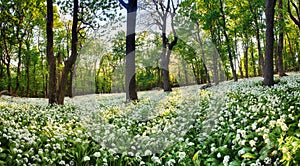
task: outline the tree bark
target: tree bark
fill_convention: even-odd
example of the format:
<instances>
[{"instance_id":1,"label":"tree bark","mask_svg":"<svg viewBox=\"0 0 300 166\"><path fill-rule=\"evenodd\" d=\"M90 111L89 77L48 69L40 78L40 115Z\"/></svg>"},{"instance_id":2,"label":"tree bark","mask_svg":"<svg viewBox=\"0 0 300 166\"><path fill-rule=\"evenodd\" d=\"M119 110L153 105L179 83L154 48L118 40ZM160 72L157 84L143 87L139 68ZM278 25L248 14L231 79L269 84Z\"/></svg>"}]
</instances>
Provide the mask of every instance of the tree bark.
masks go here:
<instances>
[{"instance_id":1,"label":"tree bark","mask_svg":"<svg viewBox=\"0 0 300 166\"><path fill-rule=\"evenodd\" d=\"M279 18L279 37L277 54L278 58L278 73L280 77L282 77L286 75L284 71L283 62L282 52L283 48L284 34L283 30L284 22L283 13L282 0L278 0L278 7L280 11L278 18Z\"/></svg>"},{"instance_id":2,"label":"tree bark","mask_svg":"<svg viewBox=\"0 0 300 166\"><path fill-rule=\"evenodd\" d=\"M49 91L48 96L49 100L49 104L53 104L57 103L56 92L56 79L57 81L56 74L56 60L54 56L53 41L53 0L47 0L47 23L46 27L47 35L47 58L49 70Z\"/></svg>"},{"instance_id":3,"label":"tree bark","mask_svg":"<svg viewBox=\"0 0 300 166\"><path fill-rule=\"evenodd\" d=\"M220 11L222 15L222 20L223 32L226 42L228 52L229 56L230 64L234 80L234 81L238 81L238 79L235 68L233 62L233 58L231 49L230 42L228 35L226 31L227 30L226 25L225 12L224 14L223 7L223 2L224 1L220 0Z\"/></svg>"},{"instance_id":4,"label":"tree bark","mask_svg":"<svg viewBox=\"0 0 300 166\"><path fill-rule=\"evenodd\" d=\"M137 0L128 0L128 3L126 3L122 0L119 0L119 1L123 7L127 10L127 22L126 43L126 55L125 62L126 68L125 87L126 97L126 101L133 101L138 99L137 92L136 73L135 58L135 40L136 20L137 4Z\"/></svg>"},{"instance_id":5,"label":"tree bark","mask_svg":"<svg viewBox=\"0 0 300 166\"><path fill-rule=\"evenodd\" d=\"M273 57L274 39L274 17L276 0L266 0L266 40L265 59L264 78L264 85L267 86L273 86L274 84L274 70Z\"/></svg>"},{"instance_id":6,"label":"tree bark","mask_svg":"<svg viewBox=\"0 0 300 166\"><path fill-rule=\"evenodd\" d=\"M288 12L290 16L290 17L294 23L298 26L298 27L300 31L300 1L298 1L299 3L297 8L297 5L292 1L288 0ZM291 8L291 3L292 5L296 11L297 14L296 17L293 15Z\"/></svg>"},{"instance_id":7,"label":"tree bark","mask_svg":"<svg viewBox=\"0 0 300 166\"><path fill-rule=\"evenodd\" d=\"M163 33L162 35L162 39L163 43L162 52L160 56L161 56L161 64L162 72L163 84L163 88L165 92L170 91L172 91L171 84L170 85L169 68L169 60L166 55L167 53L167 48L168 40L166 36L166 33Z\"/></svg>"},{"instance_id":8,"label":"tree bark","mask_svg":"<svg viewBox=\"0 0 300 166\"><path fill-rule=\"evenodd\" d=\"M251 62L252 62L252 65L251 65L253 70L253 75L254 77L256 76L256 66L255 66L254 50L253 50L253 47L251 46ZM252 42L251 42L252 43ZM251 45L252 45L252 44Z\"/></svg>"},{"instance_id":9,"label":"tree bark","mask_svg":"<svg viewBox=\"0 0 300 166\"><path fill-rule=\"evenodd\" d=\"M6 40L6 34L4 28L2 30L2 34L4 49L4 51L6 55L3 57L1 57L2 62L4 63L6 67L6 71L8 79L7 89L8 89L10 95L12 95L12 80L10 66L11 60L10 53Z\"/></svg>"},{"instance_id":10,"label":"tree bark","mask_svg":"<svg viewBox=\"0 0 300 166\"><path fill-rule=\"evenodd\" d=\"M250 77L249 76L248 63L249 59L248 56L248 52L249 46L248 48L248 43L246 43L245 46L245 55L244 59L245 57L244 61L245 75L246 78Z\"/></svg>"},{"instance_id":11,"label":"tree bark","mask_svg":"<svg viewBox=\"0 0 300 166\"><path fill-rule=\"evenodd\" d=\"M257 14L254 10L251 3L251 0L248 0L249 5L251 13L254 15L254 21L256 34L255 34L257 42L257 46L259 58L259 62L258 71L259 75L263 76L264 62L265 64L264 59L261 47L260 36L260 29L259 27Z\"/></svg>"},{"instance_id":12,"label":"tree bark","mask_svg":"<svg viewBox=\"0 0 300 166\"><path fill-rule=\"evenodd\" d=\"M64 103L64 98L66 94L66 88L68 80L68 76L73 66L76 61L78 54L78 20L79 4L78 0L74 0L73 11L73 17L72 30L71 49L71 55L67 60L63 69L61 78L58 90L59 94L58 92L57 100L59 105L63 105Z\"/></svg>"}]
</instances>

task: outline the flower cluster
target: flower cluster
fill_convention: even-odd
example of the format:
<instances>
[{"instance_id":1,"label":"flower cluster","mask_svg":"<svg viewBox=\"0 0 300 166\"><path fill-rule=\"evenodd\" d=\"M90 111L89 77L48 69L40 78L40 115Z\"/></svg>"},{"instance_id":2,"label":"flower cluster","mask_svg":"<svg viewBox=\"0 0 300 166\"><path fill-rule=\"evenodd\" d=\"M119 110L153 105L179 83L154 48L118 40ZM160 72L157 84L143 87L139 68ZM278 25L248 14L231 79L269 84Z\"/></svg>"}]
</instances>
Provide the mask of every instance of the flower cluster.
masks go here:
<instances>
[{"instance_id":1,"label":"flower cluster","mask_svg":"<svg viewBox=\"0 0 300 166\"><path fill-rule=\"evenodd\" d=\"M0 165L130 165L263 165L298 164L298 156L300 149L300 87L300 75L292 72L288 77L280 78L279 83L270 88L261 86L262 78L245 79L238 82L227 82L201 91L198 85L176 88L170 93L165 93L161 91L155 91L139 92L139 102L124 103L124 94L108 94L79 96L72 99L66 98L66 106L47 106L47 101L43 99L13 98L5 96L0 99Z\"/></svg>"}]
</instances>

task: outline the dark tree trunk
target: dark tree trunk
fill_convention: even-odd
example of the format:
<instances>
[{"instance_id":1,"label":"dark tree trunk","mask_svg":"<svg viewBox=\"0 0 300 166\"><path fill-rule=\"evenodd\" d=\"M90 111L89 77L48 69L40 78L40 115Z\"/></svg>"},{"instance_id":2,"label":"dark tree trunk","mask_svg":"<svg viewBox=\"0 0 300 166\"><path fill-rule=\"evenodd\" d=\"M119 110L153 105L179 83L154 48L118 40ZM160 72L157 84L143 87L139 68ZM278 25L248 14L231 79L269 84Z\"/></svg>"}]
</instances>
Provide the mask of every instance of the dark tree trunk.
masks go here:
<instances>
[{"instance_id":1,"label":"dark tree trunk","mask_svg":"<svg viewBox=\"0 0 300 166\"><path fill-rule=\"evenodd\" d=\"M17 70L16 82L16 86L15 89L14 94L17 95L20 87L20 82L21 68L21 64L22 60L21 56L22 52L22 43L23 45L22 39L19 39L18 53L18 57Z\"/></svg>"},{"instance_id":2,"label":"dark tree trunk","mask_svg":"<svg viewBox=\"0 0 300 166\"><path fill-rule=\"evenodd\" d=\"M234 80L234 81L238 81L238 79L235 68L233 63L233 59L230 43L229 37L228 37L227 33L225 14L223 10L223 2L224 1L220 0L220 11L222 15L222 19L223 33L225 37L227 48L227 49L229 56L230 64Z\"/></svg>"},{"instance_id":3,"label":"dark tree trunk","mask_svg":"<svg viewBox=\"0 0 300 166\"><path fill-rule=\"evenodd\" d=\"M34 89L34 97L39 97L37 91L38 93L38 85L36 77L36 63L34 63L33 66L33 75Z\"/></svg>"},{"instance_id":4,"label":"dark tree trunk","mask_svg":"<svg viewBox=\"0 0 300 166\"><path fill-rule=\"evenodd\" d=\"M279 26L279 37L277 54L278 58L278 73L280 77L282 77L286 75L284 71L283 62L282 52L283 48L284 34L283 30L284 22L283 13L282 0L278 0L278 6L280 11L279 15L278 19L279 18L280 25Z\"/></svg>"},{"instance_id":5,"label":"dark tree trunk","mask_svg":"<svg viewBox=\"0 0 300 166\"><path fill-rule=\"evenodd\" d=\"M57 103L56 92L56 79L57 81L56 74L56 60L54 56L53 41L53 1L51 0L47 0L47 24L46 28L47 34L47 58L49 69L49 91L48 96L49 100L49 104L53 104Z\"/></svg>"},{"instance_id":6,"label":"dark tree trunk","mask_svg":"<svg viewBox=\"0 0 300 166\"><path fill-rule=\"evenodd\" d=\"M135 33L136 15L136 11L129 11L127 15L127 26L126 45L126 91L126 101L137 100L137 89L135 65Z\"/></svg>"},{"instance_id":7,"label":"dark tree trunk","mask_svg":"<svg viewBox=\"0 0 300 166\"><path fill-rule=\"evenodd\" d=\"M30 95L30 56L28 56L26 60L27 61L26 65L26 69L24 70L26 70L27 82L27 89L26 87L27 91L27 97L31 96ZM29 49L29 47L26 48Z\"/></svg>"},{"instance_id":8,"label":"dark tree trunk","mask_svg":"<svg viewBox=\"0 0 300 166\"><path fill-rule=\"evenodd\" d=\"M25 69L26 75L27 79L26 77L27 82L26 87L26 95L28 98L31 94L30 95L31 88L30 90L31 81L30 72L31 58L30 54L26 53ZM28 35L28 37L25 42L26 48L28 50L30 50L30 35ZM35 66L34 66L34 70L35 70ZM34 65L35 65L36 64L32 64Z\"/></svg>"},{"instance_id":9,"label":"dark tree trunk","mask_svg":"<svg viewBox=\"0 0 300 166\"><path fill-rule=\"evenodd\" d=\"M266 0L266 40L265 59L264 78L264 85L267 86L273 86L274 84L274 68L273 57L274 39L274 17L276 0Z\"/></svg>"},{"instance_id":10,"label":"dark tree trunk","mask_svg":"<svg viewBox=\"0 0 300 166\"><path fill-rule=\"evenodd\" d=\"M169 60L166 56L167 52L167 48L168 40L166 36L166 33L163 33L162 35L162 39L163 43L162 52L160 56L161 56L161 66L163 82L163 88L165 92L168 91L172 91L171 84L170 85L169 68Z\"/></svg>"},{"instance_id":11,"label":"dark tree trunk","mask_svg":"<svg viewBox=\"0 0 300 166\"><path fill-rule=\"evenodd\" d=\"M162 3L159 1L153 1L157 14L158 12L159 20L156 20L157 25L159 26L161 31L162 45L162 51L160 55L161 61L162 74L164 82L164 90L165 92L172 91L170 80L169 69L170 57L173 48L177 43L178 38L176 32L174 25L174 17L175 17L178 6L174 5L175 4L172 0L168 0L166 4ZM167 19L169 15L171 19L171 21L170 25L174 39L170 42L166 34L167 24Z\"/></svg>"},{"instance_id":12,"label":"dark tree trunk","mask_svg":"<svg viewBox=\"0 0 300 166\"><path fill-rule=\"evenodd\" d=\"M74 71L75 66L74 64L70 72L69 78L68 82L69 80L68 85L68 95L71 99L73 96L73 85ZM95 83L97 83L96 81Z\"/></svg>"},{"instance_id":13,"label":"dark tree trunk","mask_svg":"<svg viewBox=\"0 0 300 166\"><path fill-rule=\"evenodd\" d=\"M126 76L125 80L126 80L125 84L126 90L125 88L126 96L126 101L136 100L138 99L137 92L136 74L135 57L135 38L136 20L137 4L137 0L128 0L128 3L126 3L122 0L118 0L125 9L126 7L127 13L127 22L126 43L126 59L125 57L126 65Z\"/></svg>"},{"instance_id":14,"label":"dark tree trunk","mask_svg":"<svg viewBox=\"0 0 300 166\"><path fill-rule=\"evenodd\" d=\"M290 54L292 54L290 56L294 57L295 55L292 45L291 40L287 32L286 35L288 42L290 50ZM298 60L300 64L300 59L298 59ZM295 52L297 52L296 50Z\"/></svg>"},{"instance_id":15,"label":"dark tree trunk","mask_svg":"<svg viewBox=\"0 0 300 166\"><path fill-rule=\"evenodd\" d=\"M8 88L7 86L10 95L12 95L12 80L10 68L9 62L6 66L7 75L8 79Z\"/></svg>"},{"instance_id":16,"label":"dark tree trunk","mask_svg":"<svg viewBox=\"0 0 300 166\"><path fill-rule=\"evenodd\" d=\"M264 59L263 54L261 49L260 34L260 29L259 27L257 14L254 10L251 3L251 0L248 0L249 5L251 13L254 15L254 21L256 34L255 34L257 42L257 46L259 58L259 62L258 71L259 75L263 76L264 63Z\"/></svg>"},{"instance_id":17,"label":"dark tree trunk","mask_svg":"<svg viewBox=\"0 0 300 166\"><path fill-rule=\"evenodd\" d=\"M238 65L241 77L242 78L244 78L244 75L242 67L242 63L238 60L237 61Z\"/></svg>"},{"instance_id":18,"label":"dark tree trunk","mask_svg":"<svg viewBox=\"0 0 300 166\"><path fill-rule=\"evenodd\" d=\"M8 79L7 88L10 95L12 95L12 80L10 66L11 60L10 53L6 40L6 34L4 29L3 27L1 35L2 34L4 48L5 56L1 57L1 59L3 63L6 67L6 71Z\"/></svg>"},{"instance_id":19,"label":"dark tree trunk","mask_svg":"<svg viewBox=\"0 0 300 166\"><path fill-rule=\"evenodd\" d=\"M245 60L244 63L245 73L245 77L248 78L249 77L248 66L248 60L249 62L248 53L248 47L249 49L248 44L247 42L245 45L245 58L244 56Z\"/></svg>"},{"instance_id":20,"label":"dark tree trunk","mask_svg":"<svg viewBox=\"0 0 300 166\"><path fill-rule=\"evenodd\" d=\"M59 105L63 105L64 103L64 98L66 94L66 88L68 80L68 75L69 75L72 68L76 61L78 53L78 21L79 4L78 0L74 0L73 13L72 33L71 46L71 56L69 57L65 63L65 65L62 72L62 76L59 84L57 100Z\"/></svg>"},{"instance_id":21,"label":"dark tree trunk","mask_svg":"<svg viewBox=\"0 0 300 166\"><path fill-rule=\"evenodd\" d=\"M251 48L251 58L252 66L251 64L253 71L253 75L255 78L256 74L256 68L255 64L254 51L252 46Z\"/></svg>"}]
</instances>

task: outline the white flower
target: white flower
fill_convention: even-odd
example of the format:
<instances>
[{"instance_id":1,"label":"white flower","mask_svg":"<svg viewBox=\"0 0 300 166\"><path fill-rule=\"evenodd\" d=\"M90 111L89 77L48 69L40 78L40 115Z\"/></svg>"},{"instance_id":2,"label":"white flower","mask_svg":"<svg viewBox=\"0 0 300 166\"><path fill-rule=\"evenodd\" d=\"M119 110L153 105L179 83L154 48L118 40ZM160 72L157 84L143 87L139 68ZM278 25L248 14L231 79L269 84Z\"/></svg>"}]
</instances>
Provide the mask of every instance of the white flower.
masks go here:
<instances>
[{"instance_id":1,"label":"white flower","mask_svg":"<svg viewBox=\"0 0 300 166\"><path fill-rule=\"evenodd\" d=\"M90 157L89 156L85 156L83 159L83 161L89 161L90 159Z\"/></svg>"},{"instance_id":2,"label":"white flower","mask_svg":"<svg viewBox=\"0 0 300 166\"><path fill-rule=\"evenodd\" d=\"M65 161L63 160L62 160L58 163L61 165L65 165Z\"/></svg>"},{"instance_id":3,"label":"white flower","mask_svg":"<svg viewBox=\"0 0 300 166\"><path fill-rule=\"evenodd\" d=\"M151 159L153 162L153 163L157 164L161 164L161 160L158 158L160 157L152 156Z\"/></svg>"},{"instance_id":4,"label":"white flower","mask_svg":"<svg viewBox=\"0 0 300 166\"><path fill-rule=\"evenodd\" d=\"M228 161L229 163L230 156L226 155L223 160L223 162L224 166L228 166Z\"/></svg>"},{"instance_id":5,"label":"white flower","mask_svg":"<svg viewBox=\"0 0 300 166\"><path fill-rule=\"evenodd\" d=\"M195 145L194 144L193 142L190 142L186 145L191 146Z\"/></svg>"},{"instance_id":6,"label":"white flower","mask_svg":"<svg viewBox=\"0 0 300 166\"><path fill-rule=\"evenodd\" d=\"M101 153L99 152L95 152L94 155L94 157L99 158L101 155Z\"/></svg>"},{"instance_id":7,"label":"white flower","mask_svg":"<svg viewBox=\"0 0 300 166\"><path fill-rule=\"evenodd\" d=\"M298 126L300 129L300 121L299 119Z\"/></svg>"},{"instance_id":8,"label":"white flower","mask_svg":"<svg viewBox=\"0 0 300 166\"><path fill-rule=\"evenodd\" d=\"M80 143L81 141L81 139L80 138L76 138L75 143Z\"/></svg>"},{"instance_id":9,"label":"white flower","mask_svg":"<svg viewBox=\"0 0 300 166\"><path fill-rule=\"evenodd\" d=\"M211 152L214 152L216 148L213 146L211 148Z\"/></svg>"},{"instance_id":10,"label":"white flower","mask_svg":"<svg viewBox=\"0 0 300 166\"><path fill-rule=\"evenodd\" d=\"M240 142L239 140L239 145L244 146L246 142L246 140L241 140Z\"/></svg>"},{"instance_id":11,"label":"white flower","mask_svg":"<svg viewBox=\"0 0 300 166\"><path fill-rule=\"evenodd\" d=\"M217 155L217 158L221 158L221 154L219 152Z\"/></svg>"},{"instance_id":12,"label":"white flower","mask_svg":"<svg viewBox=\"0 0 300 166\"><path fill-rule=\"evenodd\" d=\"M139 164L139 166L141 166L145 165L145 162L143 161L142 160Z\"/></svg>"},{"instance_id":13,"label":"white flower","mask_svg":"<svg viewBox=\"0 0 300 166\"><path fill-rule=\"evenodd\" d=\"M145 153L146 156L152 155L152 151L150 150L146 150Z\"/></svg>"},{"instance_id":14,"label":"white flower","mask_svg":"<svg viewBox=\"0 0 300 166\"><path fill-rule=\"evenodd\" d=\"M288 117L292 120L294 120L294 118L292 114L289 114Z\"/></svg>"},{"instance_id":15,"label":"white flower","mask_svg":"<svg viewBox=\"0 0 300 166\"><path fill-rule=\"evenodd\" d=\"M166 162L166 166L173 166L176 162L174 159L170 159L170 160Z\"/></svg>"},{"instance_id":16,"label":"white flower","mask_svg":"<svg viewBox=\"0 0 300 166\"><path fill-rule=\"evenodd\" d=\"M252 140L250 140L249 143L251 147L254 147L256 143L256 141Z\"/></svg>"},{"instance_id":17,"label":"white flower","mask_svg":"<svg viewBox=\"0 0 300 166\"><path fill-rule=\"evenodd\" d=\"M0 153L4 151L3 150L0 146Z\"/></svg>"},{"instance_id":18,"label":"white flower","mask_svg":"<svg viewBox=\"0 0 300 166\"><path fill-rule=\"evenodd\" d=\"M179 162L183 159L185 158L186 154L185 152L178 152L178 157L180 158L179 161Z\"/></svg>"},{"instance_id":19,"label":"white flower","mask_svg":"<svg viewBox=\"0 0 300 166\"><path fill-rule=\"evenodd\" d=\"M240 156L244 154L246 152L244 151L246 150L242 149L238 151L238 153Z\"/></svg>"},{"instance_id":20,"label":"white flower","mask_svg":"<svg viewBox=\"0 0 300 166\"><path fill-rule=\"evenodd\" d=\"M255 123L253 123L251 127L252 127L252 130L256 130L257 125L256 121Z\"/></svg>"},{"instance_id":21,"label":"white flower","mask_svg":"<svg viewBox=\"0 0 300 166\"><path fill-rule=\"evenodd\" d=\"M267 157L264 159L265 164L271 164L271 158Z\"/></svg>"},{"instance_id":22,"label":"white flower","mask_svg":"<svg viewBox=\"0 0 300 166\"><path fill-rule=\"evenodd\" d=\"M283 131L287 131L288 130L288 126L284 123L282 123L281 128Z\"/></svg>"}]
</instances>

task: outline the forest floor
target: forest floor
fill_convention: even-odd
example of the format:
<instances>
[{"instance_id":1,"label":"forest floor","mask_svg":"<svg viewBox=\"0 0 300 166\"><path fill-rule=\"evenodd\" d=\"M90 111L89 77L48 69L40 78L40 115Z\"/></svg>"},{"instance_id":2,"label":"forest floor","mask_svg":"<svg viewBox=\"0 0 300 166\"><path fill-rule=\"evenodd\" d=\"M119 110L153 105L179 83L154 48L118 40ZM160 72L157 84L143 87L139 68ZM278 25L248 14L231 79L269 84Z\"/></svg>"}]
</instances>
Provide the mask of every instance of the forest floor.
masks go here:
<instances>
[{"instance_id":1,"label":"forest floor","mask_svg":"<svg viewBox=\"0 0 300 166\"><path fill-rule=\"evenodd\" d=\"M0 165L118 165L255 165L300 165L300 73L289 73L288 77L276 78L276 84L271 88L262 86L262 78L252 78L240 80L236 82L229 81L204 90L200 90L201 85L174 88L173 92L165 93L161 90L138 92L139 102L125 103L125 97L124 93L79 96L72 99L66 98L66 106L47 106L47 99L20 98L5 96L0 97Z\"/></svg>"}]
</instances>

